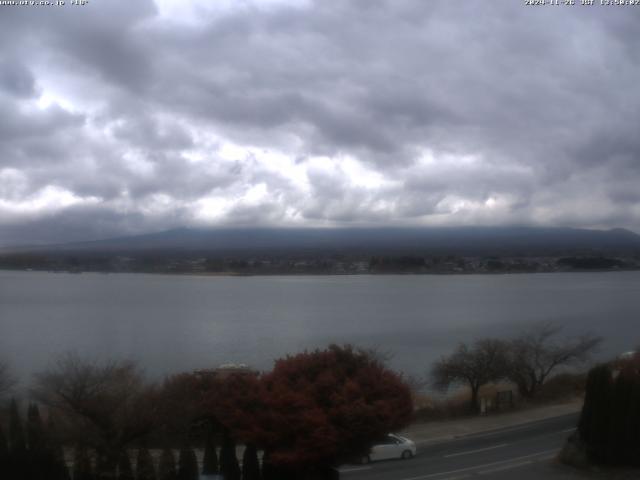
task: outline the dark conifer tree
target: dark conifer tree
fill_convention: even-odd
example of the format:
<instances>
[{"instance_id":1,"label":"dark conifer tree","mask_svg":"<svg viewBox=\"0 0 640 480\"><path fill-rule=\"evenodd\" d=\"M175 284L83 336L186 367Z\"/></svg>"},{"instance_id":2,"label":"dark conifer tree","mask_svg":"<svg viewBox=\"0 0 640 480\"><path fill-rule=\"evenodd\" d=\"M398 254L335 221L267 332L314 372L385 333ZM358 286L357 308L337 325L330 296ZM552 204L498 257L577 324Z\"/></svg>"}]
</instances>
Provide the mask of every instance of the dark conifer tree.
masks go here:
<instances>
[{"instance_id":1,"label":"dark conifer tree","mask_svg":"<svg viewBox=\"0 0 640 480\"><path fill-rule=\"evenodd\" d=\"M45 453L49 467L49 473L46 478L48 480L71 480L70 472L65 459L63 444L57 431L52 414L49 412L48 418L44 432L44 437Z\"/></svg>"},{"instance_id":2,"label":"dark conifer tree","mask_svg":"<svg viewBox=\"0 0 640 480\"><path fill-rule=\"evenodd\" d=\"M13 457L19 457L23 460L26 453L26 442L22 422L20 418L18 407L16 400L12 399L10 407L9 445L9 449Z\"/></svg>"},{"instance_id":3,"label":"dark conifer tree","mask_svg":"<svg viewBox=\"0 0 640 480\"><path fill-rule=\"evenodd\" d=\"M180 451L178 465L178 480L198 480L199 476L198 469L198 463L196 455L193 449L185 445ZM227 480L226 476L224 480Z\"/></svg>"},{"instance_id":4,"label":"dark conifer tree","mask_svg":"<svg viewBox=\"0 0 640 480\"><path fill-rule=\"evenodd\" d=\"M34 404L30 404L27 413L27 434L28 448L32 455L35 454L43 455L46 450L45 432L38 406Z\"/></svg>"},{"instance_id":5,"label":"dark conifer tree","mask_svg":"<svg viewBox=\"0 0 640 480\"><path fill-rule=\"evenodd\" d=\"M220 471L225 480L240 480L241 475L236 453L236 445L228 430L224 430L220 456Z\"/></svg>"},{"instance_id":6,"label":"dark conifer tree","mask_svg":"<svg viewBox=\"0 0 640 480\"><path fill-rule=\"evenodd\" d=\"M80 446L76 446L74 453L73 480L95 480L91 459L86 448Z\"/></svg>"},{"instance_id":7,"label":"dark conifer tree","mask_svg":"<svg viewBox=\"0 0 640 480\"><path fill-rule=\"evenodd\" d=\"M640 371L636 371L635 379L631 394L631 405L634 406L628 416L628 424L627 431L629 436L628 441L631 446L631 450L629 453L631 457L631 465L635 467L640 467Z\"/></svg>"},{"instance_id":8,"label":"dark conifer tree","mask_svg":"<svg viewBox=\"0 0 640 480\"><path fill-rule=\"evenodd\" d=\"M26 480L30 479L31 474L27 455L26 442L22 421L20 417L17 402L13 398L10 405L9 420L9 435L8 439L9 455L9 463L8 467L9 473L9 478L13 480Z\"/></svg>"},{"instance_id":9,"label":"dark conifer tree","mask_svg":"<svg viewBox=\"0 0 640 480\"><path fill-rule=\"evenodd\" d=\"M261 470L263 480L274 480L274 469L272 464L270 460L270 455L268 451L263 452Z\"/></svg>"},{"instance_id":10,"label":"dark conifer tree","mask_svg":"<svg viewBox=\"0 0 640 480\"><path fill-rule=\"evenodd\" d=\"M61 445L56 445L54 450L53 463L51 467L51 474L47 477L47 480L71 480L70 472L68 467L64 458L64 454L63 449Z\"/></svg>"},{"instance_id":11,"label":"dark conifer tree","mask_svg":"<svg viewBox=\"0 0 640 480\"><path fill-rule=\"evenodd\" d=\"M134 480L134 476L133 473L130 459L128 453L125 451L121 453L118 463L118 474L117 476L118 480Z\"/></svg>"},{"instance_id":12,"label":"dark conifer tree","mask_svg":"<svg viewBox=\"0 0 640 480\"><path fill-rule=\"evenodd\" d=\"M29 460L28 465L31 480L45 480L52 477L53 458L47 447L44 428L37 405L29 404L27 412L27 418L26 429L28 449L28 456Z\"/></svg>"},{"instance_id":13,"label":"dark conifer tree","mask_svg":"<svg viewBox=\"0 0 640 480\"><path fill-rule=\"evenodd\" d=\"M121 459L119 456L114 459L112 455L112 451L96 450L95 461L95 467L94 469L96 480L111 480L117 476L118 465Z\"/></svg>"},{"instance_id":14,"label":"dark conifer tree","mask_svg":"<svg viewBox=\"0 0 640 480\"><path fill-rule=\"evenodd\" d=\"M252 444L246 445L243 455L242 476L242 480L260 480L261 478L259 461L258 459L256 446Z\"/></svg>"},{"instance_id":15,"label":"dark conifer tree","mask_svg":"<svg viewBox=\"0 0 640 480\"><path fill-rule=\"evenodd\" d=\"M172 450L166 447L162 452L159 460L158 475L158 480L177 480L177 471L176 467L175 458Z\"/></svg>"},{"instance_id":16,"label":"dark conifer tree","mask_svg":"<svg viewBox=\"0 0 640 480\"><path fill-rule=\"evenodd\" d=\"M612 377L611 370L608 365L600 365L590 370L587 379L584 404L578 427L581 438L587 446L587 453L591 460L597 462L602 462L606 461L607 444L611 411Z\"/></svg>"},{"instance_id":17,"label":"dark conifer tree","mask_svg":"<svg viewBox=\"0 0 640 480\"><path fill-rule=\"evenodd\" d=\"M631 436L628 430L629 425L629 418L633 409L640 408L640 405L632 405L633 383L632 377L623 371L617 377L613 385L613 390L610 421L607 442L607 457L608 463L615 465L630 465L632 460L631 455L631 446L629 440Z\"/></svg>"},{"instance_id":18,"label":"dark conifer tree","mask_svg":"<svg viewBox=\"0 0 640 480\"><path fill-rule=\"evenodd\" d=\"M262 466L262 479L265 480L277 480L277 476L274 471L274 466L269 463L263 463Z\"/></svg>"},{"instance_id":19,"label":"dark conifer tree","mask_svg":"<svg viewBox=\"0 0 640 480\"><path fill-rule=\"evenodd\" d=\"M203 458L202 475L211 475L218 474L219 472L218 455L217 457L216 447L214 439L214 436L211 432L206 438Z\"/></svg>"},{"instance_id":20,"label":"dark conifer tree","mask_svg":"<svg viewBox=\"0 0 640 480\"><path fill-rule=\"evenodd\" d=\"M156 480L156 473L154 465L152 456L147 448L140 448L137 453L136 466L136 480Z\"/></svg>"},{"instance_id":21,"label":"dark conifer tree","mask_svg":"<svg viewBox=\"0 0 640 480\"><path fill-rule=\"evenodd\" d=\"M293 477L292 472L288 471L283 468L273 464L270 460L270 456L268 452L264 452L262 462L261 476L262 480L291 480Z\"/></svg>"},{"instance_id":22,"label":"dark conifer tree","mask_svg":"<svg viewBox=\"0 0 640 480\"><path fill-rule=\"evenodd\" d=\"M585 401L579 424L580 437L586 446L586 452L592 462L620 466L640 466L640 365L629 362L618 365L601 365L593 368L589 373L586 386ZM615 381L612 368L615 368Z\"/></svg>"},{"instance_id":23,"label":"dark conifer tree","mask_svg":"<svg viewBox=\"0 0 640 480\"><path fill-rule=\"evenodd\" d=\"M113 469L103 453L96 449L95 453L94 462L94 475L97 480L103 480L108 479L115 478L116 470Z\"/></svg>"},{"instance_id":24,"label":"dark conifer tree","mask_svg":"<svg viewBox=\"0 0 640 480\"><path fill-rule=\"evenodd\" d=\"M7 440L1 425L0 426L0 478L9 478L9 450Z\"/></svg>"},{"instance_id":25,"label":"dark conifer tree","mask_svg":"<svg viewBox=\"0 0 640 480\"><path fill-rule=\"evenodd\" d=\"M630 363L622 365L613 384L613 389L608 439L607 443L608 451L607 462L613 465L628 466L639 465L640 441L640 361L636 364Z\"/></svg>"}]
</instances>

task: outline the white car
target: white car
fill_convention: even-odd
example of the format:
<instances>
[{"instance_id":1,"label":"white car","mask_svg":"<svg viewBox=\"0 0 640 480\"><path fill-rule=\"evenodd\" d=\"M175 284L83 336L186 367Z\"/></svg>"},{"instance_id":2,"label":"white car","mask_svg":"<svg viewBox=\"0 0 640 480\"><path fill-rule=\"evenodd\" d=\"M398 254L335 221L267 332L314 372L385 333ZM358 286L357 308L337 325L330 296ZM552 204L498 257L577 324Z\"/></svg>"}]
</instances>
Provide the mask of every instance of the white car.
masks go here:
<instances>
[{"instance_id":1,"label":"white car","mask_svg":"<svg viewBox=\"0 0 640 480\"><path fill-rule=\"evenodd\" d=\"M409 459L416 455L416 446L414 442L404 437L394 434L388 434L382 441L372 446L369 455L362 459L362 463L369 463L370 461L374 461L392 459Z\"/></svg>"}]
</instances>

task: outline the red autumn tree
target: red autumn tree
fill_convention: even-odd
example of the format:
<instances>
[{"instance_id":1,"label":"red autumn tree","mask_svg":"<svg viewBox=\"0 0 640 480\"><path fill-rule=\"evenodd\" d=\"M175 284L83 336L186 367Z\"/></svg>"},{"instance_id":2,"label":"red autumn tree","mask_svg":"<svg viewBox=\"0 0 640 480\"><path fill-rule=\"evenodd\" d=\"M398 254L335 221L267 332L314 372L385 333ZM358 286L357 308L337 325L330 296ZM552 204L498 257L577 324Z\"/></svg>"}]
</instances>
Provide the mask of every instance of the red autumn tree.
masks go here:
<instances>
[{"instance_id":1,"label":"red autumn tree","mask_svg":"<svg viewBox=\"0 0 640 480\"><path fill-rule=\"evenodd\" d=\"M204 397L203 410L209 413L234 436L235 440L249 442L261 437L266 405L266 399L260 375L232 374L223 378L217 378L207 385L207 392Z\"/></svg>"},{"instance_id":2,"label":"red autumn tree","mask_svg":"<svg viewBox=\"0 0 640 480\"><path fill-rule=\"evenodd\" d=\"M371 444L388 433L400 429L410 421L413 409L410 390L399 375L385 367L381 362L365 352L349 346L331 345L328 349L298 354L277 361L273 371L259 378L245 377L232 377L216 390L215 408L220 421L226 424L239 440L255 444L264 449L269 463L292 472L311 471L337 465L367 454Z\"/></svg>"}]
</instances>

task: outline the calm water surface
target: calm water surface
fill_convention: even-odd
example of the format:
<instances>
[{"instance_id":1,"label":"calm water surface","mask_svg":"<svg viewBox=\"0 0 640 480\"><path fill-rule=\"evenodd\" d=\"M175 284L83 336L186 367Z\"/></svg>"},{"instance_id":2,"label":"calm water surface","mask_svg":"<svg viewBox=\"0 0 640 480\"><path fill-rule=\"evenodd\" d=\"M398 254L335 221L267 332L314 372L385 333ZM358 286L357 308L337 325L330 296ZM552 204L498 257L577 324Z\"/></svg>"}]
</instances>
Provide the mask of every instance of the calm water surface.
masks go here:
<instances>
[{"instance_id":1,"label":"calm water surface","mask_svg":"<svg viewBox=\"0 0 640 480\"><path fill-rule=\"evenodd\" d=\"M392 365L411 374L424 374L433 360L450 351L457 343L486 335L512 335L535 321L553 320L565 326L568 334L591 331L605 336L601 357L640 345L640 272L559 274L400 276L229 277L172 276L132 274L72 274L0 271L0 356L9 360L18 374L26 376L45 367L57 353L72 350L100 357L125 357L137 359L153 377L186 369L209 367L226 362L244 362L261 369L269 369L276 357L333 342L349 342L365 346L380 346L396 353Z\"/></svg>"}]
</instances>

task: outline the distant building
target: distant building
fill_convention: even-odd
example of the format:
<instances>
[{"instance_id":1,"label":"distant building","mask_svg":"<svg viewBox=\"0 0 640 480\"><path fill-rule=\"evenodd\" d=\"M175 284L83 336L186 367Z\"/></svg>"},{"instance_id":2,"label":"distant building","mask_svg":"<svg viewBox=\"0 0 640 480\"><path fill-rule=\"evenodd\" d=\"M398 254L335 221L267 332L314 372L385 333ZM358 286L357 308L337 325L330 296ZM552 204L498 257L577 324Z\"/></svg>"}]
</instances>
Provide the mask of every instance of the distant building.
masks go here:
<instances>
[{"instance_id":1,"label":"distant building","mask_svg":"<svg viewBox=\"0 0 640 480\"><path fill-rule=\"evenodd\" d=\"M640 349L635 351L631 351L625 352L619 355L616 359L611 362L613 369L612 373L614 378L618 375L621 370L629 368L640 369Z\"/></svg>"},{"instance_id":2,"label":"distant building","mask_svg":"<svg viewBox=\"0 0 640 480\"><path fill-rule=\"evenodd\" d=\"M257 376L258 372L245 364L224 363L213 369L203 369L194 371L195 375L204 379L225 379L233 375L252 375Z\"/></svg>"},{"instance_id":3,"label":"distant building","mask_svg":"<svg viewBox=\"0 0 640 480\"><path fill-rule=\"evenodd\" d=\"M629 352L625 352L619 355L618 359L623 360L628 360L632 359L640 354L640 352L634 351L627 351Z\"/></svg>"}]
</instances>

